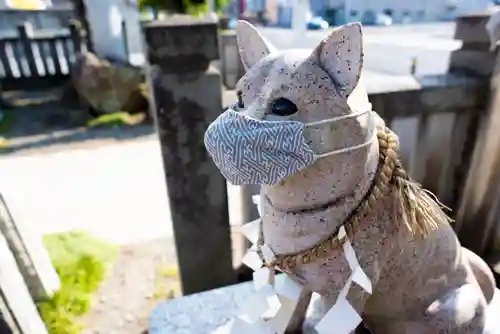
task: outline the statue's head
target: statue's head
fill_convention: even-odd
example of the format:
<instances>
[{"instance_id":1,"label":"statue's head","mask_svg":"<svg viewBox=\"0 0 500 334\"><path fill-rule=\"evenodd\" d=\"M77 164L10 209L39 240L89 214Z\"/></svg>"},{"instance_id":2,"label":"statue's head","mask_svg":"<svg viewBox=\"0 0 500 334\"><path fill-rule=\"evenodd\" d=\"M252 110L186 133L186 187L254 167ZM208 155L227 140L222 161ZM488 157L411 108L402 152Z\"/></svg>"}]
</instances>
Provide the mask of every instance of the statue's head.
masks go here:
<instances>
[{"instance_id":1,"label":"statue's head","mask_svg":"<svg viewBox=\"0 0 500 334\"><path fill-rule=\"evenodd\" d=\"M374 129L370 104L363 86L360 82L363 60L362 30L360 23L352 23L335 29L312 50L278 50L265 39L254 26L244 21L239 21L237 27L237 38L241 59L247 73L239 80L236 89L241 96L240 103L215 122L207 131L206 144L216 163L228 180L238 184L255 183L271 186L283 185L310 172L322 160L327 160L346 185L357 181L345 176L346 171L353 170L352 165L358 163L363 174L369 144L373 142ZM323 182L310 173L310 184ZM363 149L349 149L361 145ZM324 169L324 173L333 173ZM329 180L336 184L340 182Z\"/></svg>"},{"instance_id":2,"label":"statue's head","mask_svg":"<svg viewBox=\"0 0 500 334\"><path fill-rule=\"evenodd\" d=\"M246 73L237 84L236 90L242 93L245 114L250 117L267 120L292 120L308 123L366 110L371 108L362 84L358 86L363 64L363 46L361 24L353 23L335 29L313 50L301 49L279 51L264 38L253 25L244 21L239 21L237 27L237 37L240 54ZM365 141L365 124L359 124L359 120L365 121L369 117L363 117L332 123L326 126L307 128L305 134L315 152L321 153L347 146L358 144ZM356 138L355 133L362 131L362 138Z\"/></svg>"}]
</instances>

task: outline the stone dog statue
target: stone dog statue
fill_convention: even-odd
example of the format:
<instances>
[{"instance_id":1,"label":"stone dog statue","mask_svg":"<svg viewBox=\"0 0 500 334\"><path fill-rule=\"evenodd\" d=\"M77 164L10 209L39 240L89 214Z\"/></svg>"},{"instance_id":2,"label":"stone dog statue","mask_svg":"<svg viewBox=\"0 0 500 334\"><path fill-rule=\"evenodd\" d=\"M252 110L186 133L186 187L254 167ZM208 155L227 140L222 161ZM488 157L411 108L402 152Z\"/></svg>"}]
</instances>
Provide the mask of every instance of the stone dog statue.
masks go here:
<instances>
[{"instance_id":1,"label":"stone dog statue","mask_svg":"<svg viewBox=\"0 0 500 334\"><path fill-rule=\"evenodd\" d=\"M337 28L313 50L292 50L278 51L249 23L240 20L237 27L237 36L241 58L247 72L236 85L241 97L237 105L224 112L208 129L205 136L207 150L226 179L233 184L260 184L261 225L259 245L266 245L275 255L275 260L264 265L286 273L309 291L320 295L326 310L334 307L353 270L345 255L346 247L340 247L341 229L352 246L359 264L371 283L372 292L356 283L349 287L346 298L371 332L377 334L441 334L500 333L500 328L489 332L486 327L488 309L495 292L495 284L492 272L480 258L460 245L447 217L436 199L408 177L398 158L398 138L372 110L360 78L363 62L363 45L361 24L353 23ZM302 295L289 326L288 331L298 330L310 297L310 292ZM334 326L320 333L338 333Z\"/></svg>"}]
</instances>

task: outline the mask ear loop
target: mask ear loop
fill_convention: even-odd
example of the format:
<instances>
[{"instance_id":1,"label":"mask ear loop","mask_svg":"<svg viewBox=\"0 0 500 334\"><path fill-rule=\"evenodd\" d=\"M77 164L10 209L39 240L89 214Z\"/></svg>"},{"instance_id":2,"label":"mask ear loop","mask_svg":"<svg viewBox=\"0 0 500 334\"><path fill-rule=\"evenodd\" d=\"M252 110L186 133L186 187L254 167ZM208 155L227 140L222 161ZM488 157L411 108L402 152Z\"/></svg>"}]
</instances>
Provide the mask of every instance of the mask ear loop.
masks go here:
<instances>
[{"instance_id":1,"label":"mask ear loop","mask_svg":"<svg viewBox=\"0 0 500 334\"><path fill-rule=\"evenodd\" d=\"M335 117L319 121L307 123L306 122L305 127L312 127L320 125L327 124L340 121L347 119L354 118L364 115L366 113L370 113L372 112L371 105L370 103L370 108L365 110L359 111L349 114Z\"/></svg>"},{"instance_id":2,"label":"mask ear loop","mask_svg":"<svg viewBox=\"0 0 500 334\"><path fill-rule=\"evenodd\" d=\"M326 153L316 155L321 158L334 155L346 153L355 150L371 145L377 133L377 128L374 114L372 110L367 110L369 111L364 111L356 113L357 115L351 117L356 117L365 113L368 112L370 117L369 120L371 131L370 139L363 143L356 145L333 151ZM320 122L324 123L330 120L320 121ZM340 116L344 118L341 119L346 119L347 117ZM345 115L350 116L355 114Z\"/></svg>"}]
</instances>

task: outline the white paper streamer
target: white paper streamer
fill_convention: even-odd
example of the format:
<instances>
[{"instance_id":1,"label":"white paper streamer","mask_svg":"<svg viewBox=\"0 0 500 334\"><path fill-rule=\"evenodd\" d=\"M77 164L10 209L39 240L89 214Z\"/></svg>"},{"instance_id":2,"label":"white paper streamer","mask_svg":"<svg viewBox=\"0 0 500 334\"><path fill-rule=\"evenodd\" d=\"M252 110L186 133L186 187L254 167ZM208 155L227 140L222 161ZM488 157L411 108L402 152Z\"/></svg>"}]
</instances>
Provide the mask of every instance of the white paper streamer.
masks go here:
<instances>
[{"instance_id":1,"label":"white paper streamer","mask_svg":"<svg viewBox=\"0 0 500 334\"><path fill-rule=\"evenodd\" d=\"M266 263L273 263L276 259L276 257L274 253L271 249L267 244L265 244L261 246L261 251L263 256Z\"/></svg>"},{"instance_id":2,"label":"white paper streamer","mask_svg":"<svg viewBox=\"0 0 500 334\"><path fill-rule=\"evenodd\" d=\"M347 334L352 331L361 323L362 319L353 307L349 303L347 299L347 295L353 281L354 273L351 273L339 294L335 304L328 311L321 320L315 327L316 331L320 334Z\"/></svg>"},{"instance_id":3,"label":"white paper streamer","mask_svg":"<svg viewBox=\"0 0 500 334\"><path fill-rule=\"evenodd\" d=\"M253 244L256 244L258 240L259 236L261 220L260 218L256 220L246 224L242 225L240 229L241 233Z\"/></svg>"},{"instance_id":4,"label":"white paper streamer","mask_svg":"<svg viewBox=\"0 0 500 334\"><path fill-rule=\"evenodd\" d=\"M344 253L348 262L350 268L353 273L353 281L359 285L367 292L371 294L372 292L372 287L370 279L368 277L359 264L358 260L357 260L355 252L349 240L347 237L343 245Z\"/></svg>"},{"instance_id":5,"label":"white paper streamer","mask_svg":"<svg viewBox=\"0 0 500 334\"><path fill-rule=\"evenodd\" d=\"M353 281L355 282L363 288L367 293L372 294L372 287L370 279L368 277L361 267L362 266L358 266L355 270L353 274Z\"/></svg>"},{"instance_id":6,"label":"white paper streamer","mask_svg":"<svg viewBox=\"0 0 500 334\"><path fill-rule=\"evenodd\" d=\"M342 240L346 235L345 227L342 225L339 229L337 237L341 242Z\"/></svg>"},{"instance_id":7,"label":"white paper streamer","mask_svg":"<svg viewBox=\"0 0 500 334\"><path fill-rule=\"evenodd\" d=\"M266 244L260 246L260 251L264 260L260 257L257 251L257 244L260 232L261 220L259 219L242 226L241 231L252 245L243 258L243 263L253 269L253 285L256 293L241 306L242 314L234 320L218 329L214 334L280 334L284 333L290 322L301 297L305 291L304 286L285 273L275 276L275 271L264 266L264 262L271 263L275 261L276 257L270 246ZM347 294L354 281L369 293L372 293L371 282L359 264L354 250L347 236L345 228L340 226L338 236L340 241L344 240L342 247L351 271L351 274L340 292L335 304L325 315L317 325L316 329L319 334L347 334L354 330L362 321L360 316L347 300ZM260 196L254 195L253 200L261 215Z\"/></svg>"},{"instance_id":8,"label":"white paper streamer","mask_svg":"<svg viewBox=\"0 0 500 334\"><path fill-rule=\"evenodd\" d=\"M262 262L256 250L249 249L245 255L244 256L242 260L243 263L253 270L256 270L262 267Z\"/></svg>"},{"instance_id":9,"label":"white paper streamer","mask_svg":"<svg viewBox=\"0 0 500 334\"><path fill-rule=\"evenodd\" d=\"M280 295L279 296L281 304L281 307L273 318L268 321L268 325L273 331L273 333L280 333L280 334L285 332L292 318L294 312L298 304L299 299L293 300L287 298Z\"/></svg>"},{"instance_id":10,"label":"white paper streamer","mask_svg":"<svg viewBox=\"0 0 500 334\"><path fill-rule=\"evenodd\" d=\"M274 288L277 294L283 297L293 301L298 300L303 290L303 286L289 277L287 274L281 274L275 277L275 283Z\"/></svg>"},{"instance_id":11,"label":"white paper streamer","mask_svg":"<svg viewBox=\"0 0 500 334\"><path fill-rule=\"evenodd\" d=\"M243 315L249 319L252 323L256 322L261 319L263 315L269 312L273 315L277 313L281 305L281 304L277 295L273 290L272 286L268 285L269 286L264 287L257 293L247 300L243 306L242 304L241 310L243 311Z\"/></svg>"},{"instance_id":12,"label":"white paper streamer","mask_svg":"<svg viewBox=\"0 0 500 334\"><path fill-rule=\"evenodd\" d=\"M272 284L274 272L270 269L266 267L262 267L254 271L253 276L253 281L254 289L257 293L258 292L267 286Z\"/></svg>"},{"instance_id":13,"label":"white paper streamer","mask_svg":"<svg viewBox=\"0 0 500 334\"><path fill-rule=\"evenodd\" d=\"M358 314L352 307L346 299L339 299L316 326L315 329L320 334L348 334L355 330L356 328L362 321L361 317Z\"/></svg>"}]
</instances>

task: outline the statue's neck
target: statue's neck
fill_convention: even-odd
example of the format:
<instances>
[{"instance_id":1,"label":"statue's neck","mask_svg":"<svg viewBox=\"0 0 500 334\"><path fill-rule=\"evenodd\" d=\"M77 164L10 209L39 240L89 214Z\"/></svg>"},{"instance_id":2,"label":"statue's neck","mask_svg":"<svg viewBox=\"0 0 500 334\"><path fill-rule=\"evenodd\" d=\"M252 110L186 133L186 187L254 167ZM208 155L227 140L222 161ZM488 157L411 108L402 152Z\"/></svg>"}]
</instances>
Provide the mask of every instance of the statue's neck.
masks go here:
<instances>
[{"instance_id":1,"label":"statue's neck","mask_svg":"<svg viewBox=\"0 0 500 334\"><path fill-rule=\"evenodd\" d=\"M355 202L359 202L370 187L377 169L378 159L378 143L366 148L351 152L348 156L344 155L336 155L320 159L313 165L294 175L277 185L262 187L262 194L266 196L273 207L281 211L290 212L330 205L341 204L345 198L349 198Z\"/></svg>"},{"instance_id":2,"label":"statue's neck","mask_svg":"<svg viewBox=\"0 0 500 334\"><path fill-rule=\"evenodd\" d=\"M261 199L263 218L263 227L264 241L278 254L298 252L308 248L319 242L336 231L343 224L350 214L359 204L370 188L377 170L378 156L378 142L371 146L356 153L352 152L347 156L334 156L322 159L312 166L288 179L280 185L262 187L261 196L266 196Z\"/></svg>"}]
</instances>

